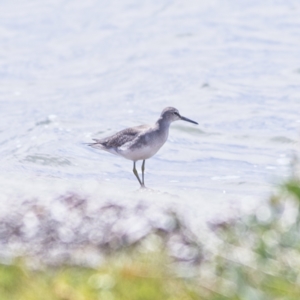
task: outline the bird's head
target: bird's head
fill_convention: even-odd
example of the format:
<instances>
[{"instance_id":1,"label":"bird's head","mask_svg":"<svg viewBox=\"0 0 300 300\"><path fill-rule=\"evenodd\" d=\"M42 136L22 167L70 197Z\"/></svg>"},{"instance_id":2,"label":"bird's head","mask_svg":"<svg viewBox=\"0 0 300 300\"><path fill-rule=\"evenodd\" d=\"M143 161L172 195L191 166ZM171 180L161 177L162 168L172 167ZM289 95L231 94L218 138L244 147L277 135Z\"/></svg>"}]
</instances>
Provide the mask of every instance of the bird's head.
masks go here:
<instances>
[{"instance_id":1,"label":"bird's head","mask_svg":"<svg viewBox=\"0 0 300 300\"><path fill-rule=\"evenodd\" d=\"M198 123L194 121L180 115L179 111L175 108L171 107L168 107L164 109L161 114L161 118L169 123L171 123L178 120L181 120L193 123L198 125Z\"/></svg>"}]
</instances>

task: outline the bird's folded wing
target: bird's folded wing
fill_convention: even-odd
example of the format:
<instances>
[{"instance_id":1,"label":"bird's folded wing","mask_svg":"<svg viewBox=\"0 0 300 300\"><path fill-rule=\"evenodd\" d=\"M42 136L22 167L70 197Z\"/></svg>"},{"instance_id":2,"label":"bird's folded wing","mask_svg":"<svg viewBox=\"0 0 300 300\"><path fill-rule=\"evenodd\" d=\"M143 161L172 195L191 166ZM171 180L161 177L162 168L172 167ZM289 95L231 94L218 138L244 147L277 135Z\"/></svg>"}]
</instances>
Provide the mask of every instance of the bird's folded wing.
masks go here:
<instances>
[{"instance_id":1,"label":"bird's folded wing","mask_svg":"<svg viewBox=\"0 0 300 300\"><path fill-rule=\"evenodd\" d=\"M120 147L126 143L132 141L139 135L141 131L139 127L136 127L132 128L128 128L121 131L109 137L101 139L92 139L96 142L95 143L88 144L95 148L104 148L102 147L109 148L116 148Z\"/></svg>"}]
</instances>

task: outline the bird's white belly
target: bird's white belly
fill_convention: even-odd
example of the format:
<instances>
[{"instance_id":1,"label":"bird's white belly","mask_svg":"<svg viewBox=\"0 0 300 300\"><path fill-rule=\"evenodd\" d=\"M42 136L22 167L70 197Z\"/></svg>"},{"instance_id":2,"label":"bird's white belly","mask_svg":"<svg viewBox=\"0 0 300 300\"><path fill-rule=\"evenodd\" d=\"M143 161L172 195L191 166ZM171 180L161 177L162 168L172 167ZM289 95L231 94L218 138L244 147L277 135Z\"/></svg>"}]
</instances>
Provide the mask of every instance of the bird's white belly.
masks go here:
<instances>
[{"instance_id":1,"label":"bird's white belly","mask_svg":"<svg viewBox=\"0 0 300 300\"><path fill-rule=\"evenodd\" d=\"M135 161L140 160L144 160L149 158L156 154L159 149L160 149L162 145L161 145L158 147L151 147L147 145L144 146L139 148L135 148L119 149L119 154L128 159L131 160Z\"/></svg>"},{"instance_id":2,"label":"bird's white belly","mask_svg":"<svg viewBox=\"0 0 300 300\"><path fill-rule=\"evenodd\" d=\"M162 147L165 142L167 138L167 135L162 138L154 141L147 140L147 142L141 145L137 145L134 141L127 143L118 148L117 152L122 156L130 160L136 161L139 160L144 160L149 158L156 154L161 147Z\"/></svg>"}]
</instances>

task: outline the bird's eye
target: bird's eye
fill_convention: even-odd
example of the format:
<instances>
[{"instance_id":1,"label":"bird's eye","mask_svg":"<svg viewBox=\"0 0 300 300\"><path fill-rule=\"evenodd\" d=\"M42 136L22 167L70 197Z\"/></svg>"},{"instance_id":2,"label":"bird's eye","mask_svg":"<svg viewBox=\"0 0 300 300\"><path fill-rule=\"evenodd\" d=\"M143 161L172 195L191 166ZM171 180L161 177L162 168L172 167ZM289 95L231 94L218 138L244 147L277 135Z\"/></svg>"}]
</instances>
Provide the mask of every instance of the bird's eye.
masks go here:
<instances>
[{"instance_id":1,"label":"bird's eye","mask_svg":"<svg viewBox=\"0 0 300 300\"><path fill-rule=\"evenodd\" d=\"M178 113L177 112L173 112L174 115L178 115Z\"/></svg>"}]
</instances>

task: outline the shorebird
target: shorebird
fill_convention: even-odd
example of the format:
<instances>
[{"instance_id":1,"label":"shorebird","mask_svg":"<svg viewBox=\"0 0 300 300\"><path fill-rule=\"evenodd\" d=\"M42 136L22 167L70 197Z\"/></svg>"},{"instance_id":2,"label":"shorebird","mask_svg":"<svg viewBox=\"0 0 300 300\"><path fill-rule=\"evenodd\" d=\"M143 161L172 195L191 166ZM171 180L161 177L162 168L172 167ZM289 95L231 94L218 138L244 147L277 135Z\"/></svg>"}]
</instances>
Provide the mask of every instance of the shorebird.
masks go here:
<instances>
[{"instance_id":1,"label":"shorebird","mask_svg":"<svg viewBox=\"0 0 300 300\"><path fill-rule=\"evenodd\" d=\"M169 131L169 127L172 122L179 120L190 122L198 125L198 123L180 115L179 111L175 108L171 107L167 107L162 112L157 122L153 125L142 125L135 127L128 128L118 132L111 136L101 139L92 139L96 142L88 144L93 148L100 149L133 161L133 172L140 184L142 188L145 187L144 177L145 165L145 160L148 159L157 153L167 140ZM142 181L140 178L136 169L136 161L143 160L141 169L142 173Z\"/></svg>"}]
</instances>

